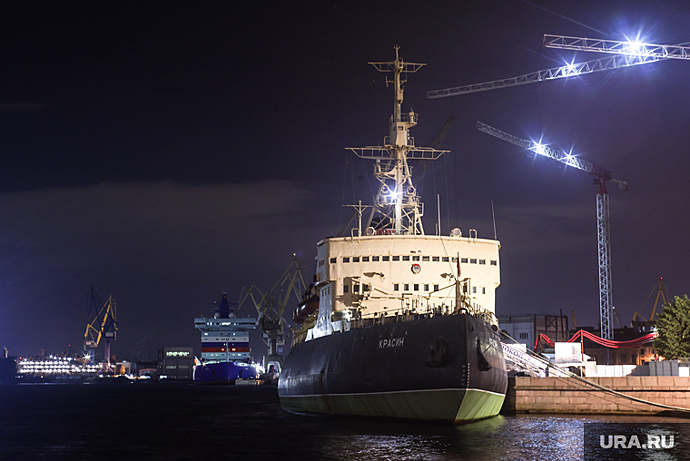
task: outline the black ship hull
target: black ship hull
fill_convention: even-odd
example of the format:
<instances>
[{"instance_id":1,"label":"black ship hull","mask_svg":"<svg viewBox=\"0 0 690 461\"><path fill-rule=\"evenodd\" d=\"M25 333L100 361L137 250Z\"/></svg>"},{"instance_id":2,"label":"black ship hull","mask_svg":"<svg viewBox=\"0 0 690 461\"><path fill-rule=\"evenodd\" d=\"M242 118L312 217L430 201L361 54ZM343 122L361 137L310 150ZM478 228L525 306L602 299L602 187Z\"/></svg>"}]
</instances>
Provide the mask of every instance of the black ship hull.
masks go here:
<instances>
[{"instance_id":1,"label":"black ship hull","mask_svg":"<svg viewBox=\"0 0 690 461\"><path fill-rule=\"evenodd\" d=\"M281 374L278 387L281 404L285 410L298 413L322 413L415 419L459 423L495 416L500 411L507 387L507 378L500 337L489 324L468 314L460 314L379 325L342 332L303 342L294 346L286 360Z\"/></svg>"}]
</instances>

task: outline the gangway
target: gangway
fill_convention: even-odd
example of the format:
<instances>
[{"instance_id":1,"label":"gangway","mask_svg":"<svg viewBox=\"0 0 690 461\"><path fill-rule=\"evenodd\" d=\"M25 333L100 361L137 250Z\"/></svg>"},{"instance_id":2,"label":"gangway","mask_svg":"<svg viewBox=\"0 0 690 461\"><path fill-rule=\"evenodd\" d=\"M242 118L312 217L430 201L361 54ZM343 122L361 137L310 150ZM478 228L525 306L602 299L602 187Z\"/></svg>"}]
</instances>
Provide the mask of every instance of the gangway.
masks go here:
<instances>
[{"instance_id":1,"label":"gangway","mask_svg":"<svg viewBox=\"0 0 690 461\"><path fill-rule=\"evenodd\" d=\"M561 369L546 359L538 356L530 351L524 351L517 347L518 343L511 338L507 337L501 344L506 362L509 362L513 367L532 375L536 375L540 377L553 376L567 377L571 375L568 371Z\"/></svg>"}]
</instances>

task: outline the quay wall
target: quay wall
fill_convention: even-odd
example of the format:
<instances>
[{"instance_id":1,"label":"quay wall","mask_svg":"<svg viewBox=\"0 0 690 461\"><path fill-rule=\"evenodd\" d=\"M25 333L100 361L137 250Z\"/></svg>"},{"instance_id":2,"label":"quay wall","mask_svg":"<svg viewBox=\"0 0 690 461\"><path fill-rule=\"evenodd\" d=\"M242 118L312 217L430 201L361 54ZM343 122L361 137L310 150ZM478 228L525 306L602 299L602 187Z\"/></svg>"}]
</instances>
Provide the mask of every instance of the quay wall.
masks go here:
<instances>
[{"instance_id":1,"label":"quay wall","mask_svg":"<svg viewBox=\"0 0 690 461\"><path fill-rule=\"evenodd\" d=\"M673 412L671 410L638 402L606 392L582 382L576 378L552 377L541 378L535 377L509 377L508 389L502 411L503 414L527 413L600 414L643 414L652 415ZM625 377L593 377L585 379L601 386L641 399L669 406L688 409L687 415L690 416L690 378L674 376L627 376Z\"/></svg>"}]
</instances>

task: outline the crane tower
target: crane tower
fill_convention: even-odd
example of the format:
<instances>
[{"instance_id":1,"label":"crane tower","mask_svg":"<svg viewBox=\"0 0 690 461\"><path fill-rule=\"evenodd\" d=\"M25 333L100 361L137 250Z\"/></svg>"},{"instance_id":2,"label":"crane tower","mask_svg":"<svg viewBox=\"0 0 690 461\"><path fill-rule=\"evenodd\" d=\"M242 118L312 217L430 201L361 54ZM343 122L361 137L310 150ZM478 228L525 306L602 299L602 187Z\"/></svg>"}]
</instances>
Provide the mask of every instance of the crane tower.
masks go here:
<instances>
[{"instance_id":1,"label":"crane tower","mask_svg":"<svg viewBox=\"0 0 690 461\"><path fill-rule=\"evenodd\" d=\"M575 157L560 150L550 148L532 141L521 139L485 124L477 121L477 129L498 138L578 169L594 176L593 182L598 188L596 201L597 207L598 262L599 270L600 313L601 331L601 338L613 340L613 310L611 280L611 267L609 217L609 198L606 183L610 181L617 183L621 190L627 190L627 181L614 178L612 172Z\"/></svg>"}]
</instances>

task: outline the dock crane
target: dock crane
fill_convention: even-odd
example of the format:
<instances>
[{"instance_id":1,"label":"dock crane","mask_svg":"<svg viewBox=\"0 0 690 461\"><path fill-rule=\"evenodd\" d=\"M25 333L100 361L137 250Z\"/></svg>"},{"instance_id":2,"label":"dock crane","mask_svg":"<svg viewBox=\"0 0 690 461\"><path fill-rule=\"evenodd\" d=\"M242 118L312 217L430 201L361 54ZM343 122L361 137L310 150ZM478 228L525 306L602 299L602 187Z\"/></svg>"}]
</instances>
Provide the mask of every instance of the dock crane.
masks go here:
<instances>
[{"instance_id":1,"label":"dock crane","mask_svg":"<svg viewBox=\"0 0 690 461\"><path fill-rule=\"evenodd\" d=\"M600 305L601 338L613 340L613 307L612 302L609 221L609 198L606 183L611 181L617 184L621 190L627 190L627 181L614 178L612 172L575 157L568 153L539 144L529 140L524 140L485 124L477 121L477 129L498 138L536 153L553 159L594 176L593 184L599 188L596 196L597 214L598 250Z\"/></svg>"},{"instance_id":2,"label":"dock crane","mask_svg":"<svg viewBox=\"0 0 690 461\"><path fill-rule=\"evenodd\" d=\"M84 336L84 350L90 362L95 364L95 350L98 346L102 338L105 338L105 347L103 368L101 368L100 373L112 373L113 371L110 361L111 356L110 351L110 341L116 339L116 333L118 329L118 325L116 319L116 304L111 294L105 303L101 302L92 286L89 305L89 311L86 329Z\"/></svg>"},{"instance_id":3,"label":"dock crane","mask_svg":"<svg viewBox=\"0 0 690 461\"><path fill-rule=\"evenodd\" d=\"M266 372L271 364L277 364L282 370L283 358L277 347L285 345L285 332L287 323L283 316L286 307L293 293L299 302L302 298L302 294L307 290L302 270L304 268L299 265L295 256L293 260L283 274L269 291L264 293L254 284L242 289L238 309L250 298L258 314L257 324L261 332L263 341L268 347L268 355L263 357L263 366Z\"/></svg>"},{"instance_id":4,"label":"dock crane","mask_svg":"<svg viewBox=\"0 0 690 461\"><path fill-rule=\"evenodd\" d=\"M654 322L654 316L655 316L660 296L663 301L662 307L668 304L668 295L667 297L668 290L667 286L663 283L663 279L661 276L650 293L640 309L633 314L632 325L634 326L635 322L639 319L646 323L650 323ZM644 307L647 302L654 292L656 289L656 296L655 300L650 316L648 320L639 313Z\"/></svg>"}]
</instances>

